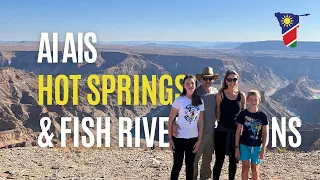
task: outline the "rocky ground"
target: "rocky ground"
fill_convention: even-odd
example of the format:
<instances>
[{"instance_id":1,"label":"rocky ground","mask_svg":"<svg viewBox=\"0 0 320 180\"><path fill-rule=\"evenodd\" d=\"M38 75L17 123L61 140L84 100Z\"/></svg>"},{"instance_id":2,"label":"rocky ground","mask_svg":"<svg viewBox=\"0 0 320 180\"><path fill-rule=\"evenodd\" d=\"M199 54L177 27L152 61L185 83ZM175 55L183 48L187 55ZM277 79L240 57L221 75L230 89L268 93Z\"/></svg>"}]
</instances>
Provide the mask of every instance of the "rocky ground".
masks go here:
<instances>
[{"instance_id":1,"label":"rocky ground","mask_svg":"<svg viewBox=\"0 0 320 180\"><path fill-rule=\"evenodd\" d=\"M154 179L161 180L169 179L170 172L172 164L172 155L170 151L157 149L156 150L136 149L77 149L51 149L35 147L22 148L0 149L0 179L94 179L123 180L139 179L148 180ZM307 153L297 153L293 152L283 153L278 153L268 152L261 168L261 179L286 180L300 179L307 180L316 180L320 179L320 150ZM227 179L227 163L225 163L223 170L223 175L222 179ZM184 166L180 175L180 179L185 179L184 174ZM237 179L240 179L240 170L237 173Z\"/></svg>"}]
</instances>

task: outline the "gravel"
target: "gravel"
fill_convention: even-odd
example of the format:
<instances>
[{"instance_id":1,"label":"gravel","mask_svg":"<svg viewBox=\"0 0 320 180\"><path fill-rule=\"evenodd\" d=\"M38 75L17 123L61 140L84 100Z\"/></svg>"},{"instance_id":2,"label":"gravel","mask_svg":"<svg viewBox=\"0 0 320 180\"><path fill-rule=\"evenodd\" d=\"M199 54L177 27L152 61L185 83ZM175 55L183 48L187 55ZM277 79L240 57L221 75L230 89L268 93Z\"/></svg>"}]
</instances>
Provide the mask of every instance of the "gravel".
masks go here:
<instances>
[{"instance_id":1,"label":"gravel","mask_svg":"<svg viewBox=\"0 0 320 180\"><path fill-rule=\"evenodd\" d=\"M120 180L129 180L133 179L146 180L150 180L154 179L161 180L169 180L172 163L172 153L168 150L157 149L153 150L137 148L118 148L114 149L110 148L79 149L63 148L49 148L28 147L22 148L0 149L0 179L67 179L97 179ZM280 153L268 152L260 168L260 178L264 180L268 179L277 180L301 179L306 180L320 180L320 151L312 151L314 152L302 153L294 152ZM221 179L227 179L228 158L226 158L224 165ZM185 179L184 165L180 173L180 179ZM240 179L241 163L238 166L237 179Z\"/></svg>"}]
</instances>

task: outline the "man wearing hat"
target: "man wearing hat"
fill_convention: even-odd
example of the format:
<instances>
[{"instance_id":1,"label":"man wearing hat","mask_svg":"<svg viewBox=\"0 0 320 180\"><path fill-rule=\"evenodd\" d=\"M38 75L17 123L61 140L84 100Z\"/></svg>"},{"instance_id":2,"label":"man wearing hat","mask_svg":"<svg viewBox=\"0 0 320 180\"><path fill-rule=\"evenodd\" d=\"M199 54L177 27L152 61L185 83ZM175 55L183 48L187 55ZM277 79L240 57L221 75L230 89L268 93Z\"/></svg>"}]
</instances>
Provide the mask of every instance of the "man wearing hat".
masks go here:
<instances>
[{"instance_id":1,"label":"man wearing hat","mask_svg":"<svg viewBox=\"0 0 320 180\"><path fill-rule=\"evenodd\" d=\"M195 156L194 163L194 180L196 180L198 175L198 163L202 155L202 161L200 173L200 180L205 180L211 178L212 173L211 172L211 163L214 150L214 133L216 125L216 101L215 97L218 92L217 88L211 87L211 86L215 80L220 76L214 73L212 67L206 67L202 69L202 74L196 74L197 79L201 82L201 86L197 87L197 92L199 96L203 99L205 108L203 121L204 123L203 136L200 147ZM178 125L174 122L173 129L173 135L176 136L177 132Z\"/></svg>"}]
</instances>

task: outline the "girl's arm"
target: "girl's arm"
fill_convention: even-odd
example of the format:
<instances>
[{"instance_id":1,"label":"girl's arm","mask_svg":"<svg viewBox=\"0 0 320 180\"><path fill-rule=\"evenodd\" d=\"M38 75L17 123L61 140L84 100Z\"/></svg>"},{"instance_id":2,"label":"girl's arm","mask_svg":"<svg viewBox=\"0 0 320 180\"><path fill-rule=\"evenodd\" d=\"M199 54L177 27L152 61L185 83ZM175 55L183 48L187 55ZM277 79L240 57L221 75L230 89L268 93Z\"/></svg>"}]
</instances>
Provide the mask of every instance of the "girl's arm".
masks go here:
<instances>
[{"instance_id":1,"label":"girl's arm","mask_svg":"<svg viewBox=\"0 0 320 180\"><path fill-rule=\"evenodd\" d=\"M193 151L191 152L196 153L198 151L201 144L203 131L203 111L200 111L198 122L198 139L194 146L193 147Z\"/></svg>"},{"instance_id":2,"label":"girl's arm","mask_svg":"<svg viewBox=\"0 0 320 180\"><path fill-rule=\"evenodd\" d=\"M198 141L201 141L202 140L203 130L203 111L200 111L200 113L198 121Z\"/></svg>"},{"instance_id":3,"label":"girl's arm","mask_svg":"<svg viewBox=\"0 0 320 180\"><path fill-rule=\"evenodd\" d=\"M172 125L175 120L178 113L178 109L172 107L169 115L168 130L169 140L171 140L173 136L173 132Z\"/></svg>"}]
</instances>

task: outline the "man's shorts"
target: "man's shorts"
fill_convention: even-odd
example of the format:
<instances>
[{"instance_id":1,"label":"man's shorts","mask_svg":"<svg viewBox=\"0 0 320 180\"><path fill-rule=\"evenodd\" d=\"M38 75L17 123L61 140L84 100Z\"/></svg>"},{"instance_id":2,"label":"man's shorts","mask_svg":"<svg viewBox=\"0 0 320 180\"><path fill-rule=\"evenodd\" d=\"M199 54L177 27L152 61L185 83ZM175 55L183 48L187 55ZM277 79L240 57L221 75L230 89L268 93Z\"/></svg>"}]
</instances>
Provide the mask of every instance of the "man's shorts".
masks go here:
<instances>
[{"instance_id":1,"label":"man's shorts","mask_svg":"<svg viewBox=\"0 0 320 180\"><path fill-rule=\"evenodd\" d=\"M259 158L259 154L262 148L262 146L248 146L241 144L240 145L239 149L240 151L240 160L242 161L246 161L251 160L251 163L256 164L260 164L262 160Z\"/></svg>"}]
</instances>

